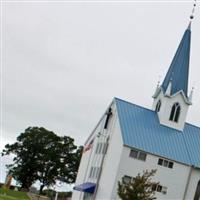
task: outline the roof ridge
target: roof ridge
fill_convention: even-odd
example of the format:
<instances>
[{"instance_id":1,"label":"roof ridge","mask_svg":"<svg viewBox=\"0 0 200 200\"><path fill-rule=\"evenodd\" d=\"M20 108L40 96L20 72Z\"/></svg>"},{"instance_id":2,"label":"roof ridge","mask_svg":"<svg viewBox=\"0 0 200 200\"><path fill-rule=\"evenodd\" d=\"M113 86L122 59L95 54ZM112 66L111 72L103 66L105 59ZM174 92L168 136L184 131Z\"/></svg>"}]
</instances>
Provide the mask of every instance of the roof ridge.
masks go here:
<instances>
[{"instance_id":1,"label":"roof ridge","mask_svg":"<svg viewBox=\"0 0 200 200\"><path fill-rule=\"evenodd\" d=\"M124 102L132 105L135 106L148 110L152 112L154 112L152 109L144 107L139 105L126 100L121 99L117 97L114 97L114 101L116 98L116 100L123 101Z\"/></svg>"}]
</instances>

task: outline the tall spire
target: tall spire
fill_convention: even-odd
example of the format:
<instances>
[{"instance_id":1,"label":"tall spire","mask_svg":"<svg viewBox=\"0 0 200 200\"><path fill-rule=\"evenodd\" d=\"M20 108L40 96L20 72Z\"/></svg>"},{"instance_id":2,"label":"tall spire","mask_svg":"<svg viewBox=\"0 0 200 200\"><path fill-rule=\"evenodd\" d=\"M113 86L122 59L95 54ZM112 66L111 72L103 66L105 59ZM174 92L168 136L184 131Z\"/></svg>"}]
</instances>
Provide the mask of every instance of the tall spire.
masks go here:
<instances>
[{"instance_id":1,"label":"tall spire","mask_svg":"<svg viewBox=\"0 0 200 200\"><path fill-rule=\"evenodd\" d=\"M191 32L191 23L190 21L188 28L186 29L181 41L179 45L175 55L173 59L169 69L167 73L161 86L163 89L165 93L167 89L169 84L171 84L171 95L175 94L176 92L183 91L186 97L187 97L188 93L188 82L189 68L190 52Z\"/></svg>"}]
</instances>

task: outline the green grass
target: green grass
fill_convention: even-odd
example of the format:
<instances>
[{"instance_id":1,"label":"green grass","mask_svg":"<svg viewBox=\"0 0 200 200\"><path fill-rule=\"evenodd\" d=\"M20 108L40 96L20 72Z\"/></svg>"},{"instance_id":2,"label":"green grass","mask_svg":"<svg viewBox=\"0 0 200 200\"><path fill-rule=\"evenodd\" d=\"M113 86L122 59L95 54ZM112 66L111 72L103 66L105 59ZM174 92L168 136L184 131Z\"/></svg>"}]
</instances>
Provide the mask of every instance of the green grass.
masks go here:
<instances>
[{"instance_id":1,"label":"green grass","mask_svg":"<svg viewBox=\"0 0 200 200\"><path fill-rule=\"evenodd\" d=\"M7 190L0 188L0 200L30 200L30 199L25 192L15 191L11 190Z\"/></svg>"}]
</instances>

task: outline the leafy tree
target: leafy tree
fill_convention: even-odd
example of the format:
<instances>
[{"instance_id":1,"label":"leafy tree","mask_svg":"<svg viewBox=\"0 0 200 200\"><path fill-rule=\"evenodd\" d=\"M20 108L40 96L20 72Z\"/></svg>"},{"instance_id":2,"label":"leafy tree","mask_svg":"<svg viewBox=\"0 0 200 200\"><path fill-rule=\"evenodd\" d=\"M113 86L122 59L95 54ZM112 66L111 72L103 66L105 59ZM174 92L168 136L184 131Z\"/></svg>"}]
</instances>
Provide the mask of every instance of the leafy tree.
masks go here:
<instances>
[{"instance_id":1,"label":"leafy tree","mask_svg":"<svg viewBox=\"0 0 200 200\"><path fill-rule=\"evenodd\" d=\"M150 171L146 170L145 172L144 170L142 176L140 173L134 178L129 182L125 182L124 180L118 182L118 193L119 197L123 200L153 200L157 198L153 196L156 194L155 193L152 189L153 186L159 183L152 182L152 177L156 172L156 170L152 170Z\"/></svg>"},{"instance_id":2,"label":"leafy tree","mask_svg":"<svg viewBox=\"0 0 200 200\"><path fill-rule=\"evenodd\" d=\"M74 144L74 139L66 136L62 137L58 136L53 132L41 127L28 127L23 134L22 132L17 138L17 142L13 144L7 144L4 149L2 155L14 154L13 162L14 163L8 166L10 172L16 180L20 183L22 188L28 190L31 185L37 180L39 180L41 185L40 188L40 193L42 193L43 187L55 184L56 180L61 180L67 183L73 183L75 180L80 160L80 150L82 147L77 148Z\"/></svg>"}]
</instances>

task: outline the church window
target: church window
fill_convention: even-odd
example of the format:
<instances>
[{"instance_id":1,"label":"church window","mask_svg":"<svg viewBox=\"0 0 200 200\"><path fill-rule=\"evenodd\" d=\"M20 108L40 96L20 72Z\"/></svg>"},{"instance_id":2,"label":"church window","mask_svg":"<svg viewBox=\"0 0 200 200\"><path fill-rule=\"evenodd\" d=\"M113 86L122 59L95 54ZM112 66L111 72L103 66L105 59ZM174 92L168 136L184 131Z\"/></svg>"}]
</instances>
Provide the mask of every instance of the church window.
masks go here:
<instances>
[{"instance_id":1,"label":"church window","mask_svg":"<svg viewBox=\"0 0 200 200\"><path fill-rule=\"evenodd\" d=\"M170 163L166 160L164 160L163 165L164 167L168 167L168 163Z\"/></svg>"},{"instance_id":2,"label":"church window","mask_svg":"<svg viewBox=\"0 0 200 200\"><path fill-rule=\"evenodd\" d=\"M101 154L102 150L102 147L103 143L98 143L97 146L96 152L97 154Z\"/></svg>"},{"instance_id":3,"label":"church window","mask_svg":"<svg viewBox=\"0 0 200 200\"><path fill-rule=\"evenodd\" d=\"M146 159L146 153L142 152L140 152L138 158L140 160L141 160L145 161Z\"/></svg>"},{"instance_id":4,"label":"church window","mask_svg":"<svg viewBox=\"0 0 200 200\"><path fill-rule=\"evenodd\" d=\"M173 165L174 163L170 161L159 158L158 161L158 165L165 166L163 167L173 168Z\"/></svg>"},{"instance_id":5,"label":"church window","mask_svg":"<svg viewBox=\"0 0 200 200\"><path fill-rule=\"evenodd\" d=\"M159 159L158 161L158 165L162 165L163 163L163 159Z\"/></svg>"},{"instance_id":6,"label":"church window","mask_svg":"<svg viewBox=\"0 0 200 200\"><path fill-rule=\"evenodd\" d=\"M167 187L157 184L153 184L152 187L152 191L161 192L159 193L167 194Z\"/></svg>"},{"instance_id":7,"label":"church window","mask_svg":"<svg viewBox=\"0 0 200 200\"><path fill-rule=\"evenodd\" d=\"M89 178L93 178L94 171L94 167L91 167L90 171Z\"/></svg>"},{"instance_id":8,"label":"church window","mask_svg":"<svg viewBox=\"0 0 200 200\"><path fill-rule=\"evenodd\" d=\"M180 104L179 103L175 103L172 107L169 120L174 122L178 122L180 114L180 109L181 111Z\"/></svg>"},{"instance_id":9,"label":"church window","mask_svg":"<svg viewBox=\"0 0 200 200\"><path fill-rule=\"evenodd\" d=\"M169 163L168 167L171 168L173 168L173 162L169 162Z\"/></svg>"},{"instance_id":10,"label":"church window","mask_svg":"<svg viewBox=\"0 0 200 200\"><path fill-rule=\"evenodd\" d=\"M104 143L103 146L102 150L102 154L106 154L108 146L108 143Z\"/></svg>"},{"instance_id":11,"label":"church window","mask_svg":"<svg viewBox=\"0 0 200 200\"><path fill-rule=\"evenodd\" d=\"M141 151L135 150L136 149L131 149L129 156L136 159L140 160L145 161L146 159L147 154Z\"/></svg>"},{"instance_id":12,"label":"church window","mask_svg":"<svg viewBox=\"0 0 200 200\"><path fill-rule=\"evenodd\" d=\"M98 143L96 147L95 153L98 154L99 154L99 152L100 144Z\"/></svg>"},{"instance_id":13,"label":"church window","mask_svg":"<svg viewBox=\"0 0 200 200\"><path fill-rule=\"evenodd\" d=\"M89 178L93 178L97 179L99 175L100 169L99 167L91 167L90 174L89 173Z\"/></svg>"},{"instance_id":14,"label":"church window","mask_svg":"<svg viewBox=\"0 0 200 200\"><path fill-rule=\"evenodd\" d=\"M154 183L152 186L152 191L156 191L157 187L156 183L155 185Z\"/></svg>"},{"instance_id":15,"label":"church window","mask_svg":"<svg viewBox=\"0 0 200 200\"><path fill-rule=\"evenodd\" d=\"M122 179L123 183L128 184L136 179L134 178L136 177L127 176L129 175L124 175Z\"/></svg>"},{"instance_id":16,"label":"church window","mask_svg":"<svg viewBox=\"0 0 200 200\"><path fill-rule=\"evenodd\" d=\"M162 187L163 186L159 185L157 187L157 192L161 192L162 191Z\"/></svg>"},{"instance_id":17,"label":"church window","mask_svg":"<svg viewBox=\"0 0 200 200\"><path fill-rule=\"evenodd\" d=\"M129 156L135 158L137 158L138 154L138 151L134 150L132 150L131 149L130 154Z\"/></svg>"},{"instance_id":18,"label":"church window","mask_svg":"<svg viewBox=\"0 0 200 200\"><path fill-rule=\"evenodd\" d=\"M157 103L155 111L158 112L160 111L161 105L161 101L160 99Z\"/></svg>"},{"instance_id":19,"label":"church window","mask_svg":"<svg viewBox=\"0 0 200 200\"><path fill-rule=\"evenodd\" d=\"M200 198L200 180L197 185L195 194L194 199L195 200L199 200Z\"/></svg>"},{"instance_id":20,"label":"church window","mask_svg":"<svg viewBox=\"0 0 200 200\"><path fill-rule=\"evenodd\" d=\"M83 200L91 200L92 198L92 194L90 193L84 192Z\"/></svg>"},{"instance_id":21,"label":"church window","mask_svg":"<svg viewBox=\"0 0 200 200\"><path fill-rule=\"evenodd\" d=\"M107 143L100 142L98 143L97 144L95 152L97 154L106 154L107 148Z\"/></svg>"},{"instance_id":22,"label":"church window","mask_svg":"<svg viewBox=\"0 0 200 200\"><path fill-rule=\"evenodd\" d=\"M129 183L131 182L132 178L132 177L125 175L122 179L124 183L128 184Z\"/></svg>"},{"instance_id":23,"label":"church window","mask_svg":"<svg viewBox=\"0 0 200 200\"><path fill-rule=\"evenodd\" d=\"M97 169L95 171L94 178L96 178L97 179L99 175L100 171L100 168L98 167L94 168Z\"/></svg>"}]
</instances>

